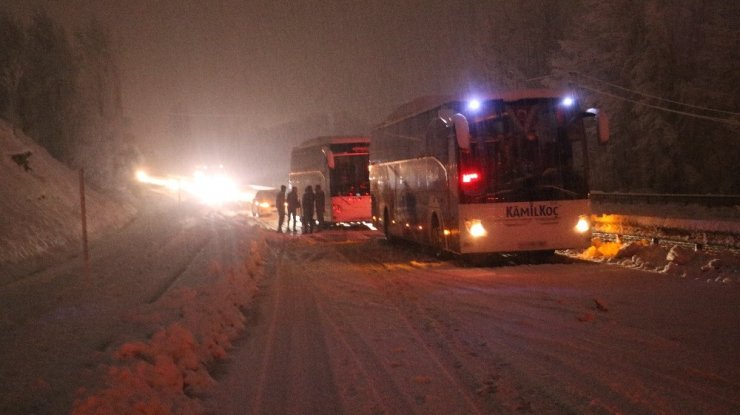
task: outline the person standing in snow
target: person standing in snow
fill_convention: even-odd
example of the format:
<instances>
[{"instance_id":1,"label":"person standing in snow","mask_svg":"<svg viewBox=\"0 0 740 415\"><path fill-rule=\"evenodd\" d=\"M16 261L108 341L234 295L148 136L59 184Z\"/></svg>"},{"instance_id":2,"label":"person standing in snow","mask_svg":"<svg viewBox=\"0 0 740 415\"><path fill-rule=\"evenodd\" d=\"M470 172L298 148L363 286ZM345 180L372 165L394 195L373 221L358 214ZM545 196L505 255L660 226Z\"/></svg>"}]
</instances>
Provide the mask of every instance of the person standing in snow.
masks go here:
<instances>
[{"instance_id":1,"label":"person standing in snow","mask_svg":"<svg viewBox=\"0 0 740 415\"><path fill-rule=\"evenodd\" d=\"M318 183L315 188L315 203L316 217L318 224L318 230L323 229L324 225L325 196L324 192Z\"/></svg>"},{"instance_id":2,"label":"person standing in snow","mask_svg":"<svg viewBox=\"0 0 740 415\"><path fill-rule=\"evenodd\" d=\"M292 216L293 222L293 232L296 233L297 217L297 210L300 206L297 191L297 187L293 186L288 194L286 198L287 200L287 205L288 219L286 231L290 229L290 222Z\"/></svg>"},{"instance_id":3,"label":"person standing in snow","mask_svg":"<svg viewBox=\"0 0 740 415\"><path fill-rule=\"evenodd\" d=\"M285 219L286 209L286 186L281 184L280 190L277 194L276 199L276 207L278 215L278 220L279 218L277 232L282 234L282 227Z\"/></svg>"},{"instance_id":4,"label":"person standing in snow","mask_svg":"<svg viewBox=\"0 0 740 415\"><path fill-rule=\"evenodd\" d=\"M302 216L302 221L303 233L312 233L314 228L313 216L314 212L315 200L315 195L313 191L312 186L308 185L306 188L302 197L301 203L303 215Z\"/></svg>"}]
</instances>

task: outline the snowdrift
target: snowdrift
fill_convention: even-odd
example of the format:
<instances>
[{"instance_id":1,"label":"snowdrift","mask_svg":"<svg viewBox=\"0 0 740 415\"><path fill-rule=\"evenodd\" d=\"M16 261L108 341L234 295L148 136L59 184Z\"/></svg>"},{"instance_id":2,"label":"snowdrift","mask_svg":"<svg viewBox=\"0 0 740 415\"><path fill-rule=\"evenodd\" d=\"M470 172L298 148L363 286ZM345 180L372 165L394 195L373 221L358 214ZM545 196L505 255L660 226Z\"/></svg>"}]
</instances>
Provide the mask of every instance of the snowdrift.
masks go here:
<instances>
[{"instance_id":1,"label":"snowdrift","mask_svg":"<svg viewBox=\"0 0 740 415\"><path fill-rule=\"evenodd\" d=\"M576 250L563 251L566 255L585 260L617 265L686 278L694 279L727 284L737 284L740 280L740 256L731 251L701 251L677 244L654 244L647 240L625 241L620 240L612 241L603 241L598 238L594 238L590 247L582 251Z\"/></svg>"},{"instance_id":2,"label":"snowdrift","mask_svg":"<svg viewBox=\"0 0 740 415\"><path fill-rule=\"evenodd\" d=\"M146 340L132 340L123 344L113 352L112 361L106 368L103 387L94 391L78 390L79 399L75 403L70 415L136 414L177 415L200 415L207 412L199 398L217 383L209 374L209 366L216 360L226 357L234 339L244 331L246 318L243 312L251 302L257 290L257 283L264 271L263 266L270 251L266 233L254 227L253 232L259 236L243 248L248 254L243 263L233 269L223 270L217 267L211 271L212 282L198 287L183 287L172 292L155 305L151 318L161 322L163 327Z\"/></svg>"},{"instance_id":3,"label":"snowdrift","mask_svg":"<svg viewBox=\"0 0 740 415\"><path fill-rule=\"evenodd\" d=\"M17 262L46 252L81 244L81 226L79 172L71 170L54 158L44 149L4 120L0 120L0 204L0 269L5 264ZM110 199L86 185L86 203L88 235L93 237L126 222L135 212L133 206Z\"/></svg>"}]
</instances>

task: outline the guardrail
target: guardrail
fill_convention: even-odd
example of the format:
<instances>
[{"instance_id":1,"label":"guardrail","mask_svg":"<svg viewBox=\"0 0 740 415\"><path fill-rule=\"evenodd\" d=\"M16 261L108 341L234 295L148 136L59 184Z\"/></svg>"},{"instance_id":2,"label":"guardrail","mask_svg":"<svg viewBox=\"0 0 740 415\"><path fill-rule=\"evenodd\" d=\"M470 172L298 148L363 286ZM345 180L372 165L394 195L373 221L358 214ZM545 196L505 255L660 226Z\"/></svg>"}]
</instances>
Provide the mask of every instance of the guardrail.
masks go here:
<instances>
[{"instance_id":1,"label":"guardrail","mask_svg":"<svg viewBox=\"0 0 740 415\"><path fill-rule=\"evenodd\" d=\"M682 194L666 194L644 193L610 193L599 191L593 191L590 193L591 201L605 203L642 204L677 204L688 205L692 204L707 207L740 207L740 195Z\"/></svg>"},{"instance_id":2,"label":"guardrail","mask_svg":"<svg viewBox=\"0 0 740 415\"><path fill-rule=\"evenodd\" d=\"M591 197L595 232L627 238L643 238L655 241L672 242L694 245L697 249L708 248L740 249L740 195L696 195L592 192Z\"/></svg>"}]
</instances>

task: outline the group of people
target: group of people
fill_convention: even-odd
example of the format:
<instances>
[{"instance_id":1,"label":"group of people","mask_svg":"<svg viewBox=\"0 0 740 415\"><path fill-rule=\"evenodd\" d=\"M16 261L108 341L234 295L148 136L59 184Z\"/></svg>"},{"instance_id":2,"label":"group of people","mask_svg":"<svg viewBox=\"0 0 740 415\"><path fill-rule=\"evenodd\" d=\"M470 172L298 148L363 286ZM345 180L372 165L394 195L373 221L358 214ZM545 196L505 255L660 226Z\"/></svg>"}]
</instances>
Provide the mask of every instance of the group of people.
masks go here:
<instances>
[{"instance_id":1,"label":"group of people","mask_svg":"<svg viewBox=\"0 0 740 415\"><path fill-rule=\"evenodd\" d=\"M300 200L298 196L297 187L293 186L291 190L286 196L286 186L282 184L276 198L276 204L278 216L278 225L277 232L282 233L287 209L288 220L286 226L286 231L290 231L291 217L293 222L292 231L297 232L297 213L300 208L302 213L301 217L302 229L302 233L311 233L324 227L325 194L320 185L316 184L315 189L311 186L307 186ZM316 215L316 220L314 220L314 212Z\"/></svg>"}]
</instances>

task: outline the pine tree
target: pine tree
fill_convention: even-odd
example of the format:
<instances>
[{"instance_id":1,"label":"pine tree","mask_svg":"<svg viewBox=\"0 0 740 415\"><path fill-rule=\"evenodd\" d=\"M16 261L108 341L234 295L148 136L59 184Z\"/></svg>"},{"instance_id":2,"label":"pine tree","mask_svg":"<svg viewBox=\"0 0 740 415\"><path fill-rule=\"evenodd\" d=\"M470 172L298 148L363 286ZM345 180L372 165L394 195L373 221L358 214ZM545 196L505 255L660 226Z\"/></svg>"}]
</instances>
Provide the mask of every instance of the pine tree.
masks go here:
<instances>
[{"instance_id":1,"label":"pine tree","mask_svg":"<svg viewBox=\"0 0 740 415\"><path fill-rule=\"evenodd\" d=\"M27 31L23 76L19 85L19 116L23 130L46 148L54 156L63 161L68 161L72 153L71 145L74 137L74 124L72 115L74 111L74 99L77 74L72 49L65 31L43 12L37 12L32 18Z\"/></svg>"},{"instance_id":2,"label":"pine tree","mask_svg":"<svg viewBox=\"0 0 740 415\"><path fill-rule=\"evenodd\" d=\"M737 136L737 125L721 121L732 116L732 110L722 114L705 108L737 108L738 53L733 41L739 37L735 27L738 15L738 5L717 0L700 3L690 0L665 1L661 0L639 1L628 0L605 2L583 0L583 13L575 20L581 22L562 43L563 54L553 60L553 68L561 80L567 79L569 73L578 73L572 80L582 89L584 98L608 110L612 117L613 140L609 150L596 156L596 164L604 168L595 170L595 184L606 190L619 190L694 193L727 192L738 186L734 180L720 173L739 163L737 145L729 138Z\"/></svg>"},{"instance_id":3,"label":"pine tree","mask_svg":"<svg viewBox=\"0 0 740 415\"><path fill-rule=\"evenodd\" d=\"M76 167L85 167L92 181L102 188L108 187L123 179L130 179L132 158L136 153L127 130L122 111L120 89L120 77L110 34L94 17L80 30L75 33L75 48L79 70L75 118L77 122L75 146L75 155L71 163Z\"/></svg>"},{"instance_id":4,"label":"pine tree","mask_svg":"<svg viewBox=\"0 0 740 415\"><path fill-rule=\"evenodd\" d=\"M551 72L550 62L552 57L558 53L560 48L559 42L563 37L579 1L575 0L563 1L547 1L543 8L543 2L538 0L523 0L515 2L504 2L490 5L486 11L490 17L485 25L487 26L485 39L480 46L480 52L485 63L488 82L492 88L517 88L540 84L539 80ZM480 5L479 10L484 8Z\"/></svg>"},{"instance_id":5,"label":"pine tree","mask_svg":"<svg viewBox=\"0 0 740 415\"><path fill-rule=\"evenodd\" d=\"M16 125L18 121L17 111L18 91L24 68L23 61L24 37L23 31L20 25L10 16L0 12L0 116L9 120L12 125Z\"/></svg>"}]
</instances>

